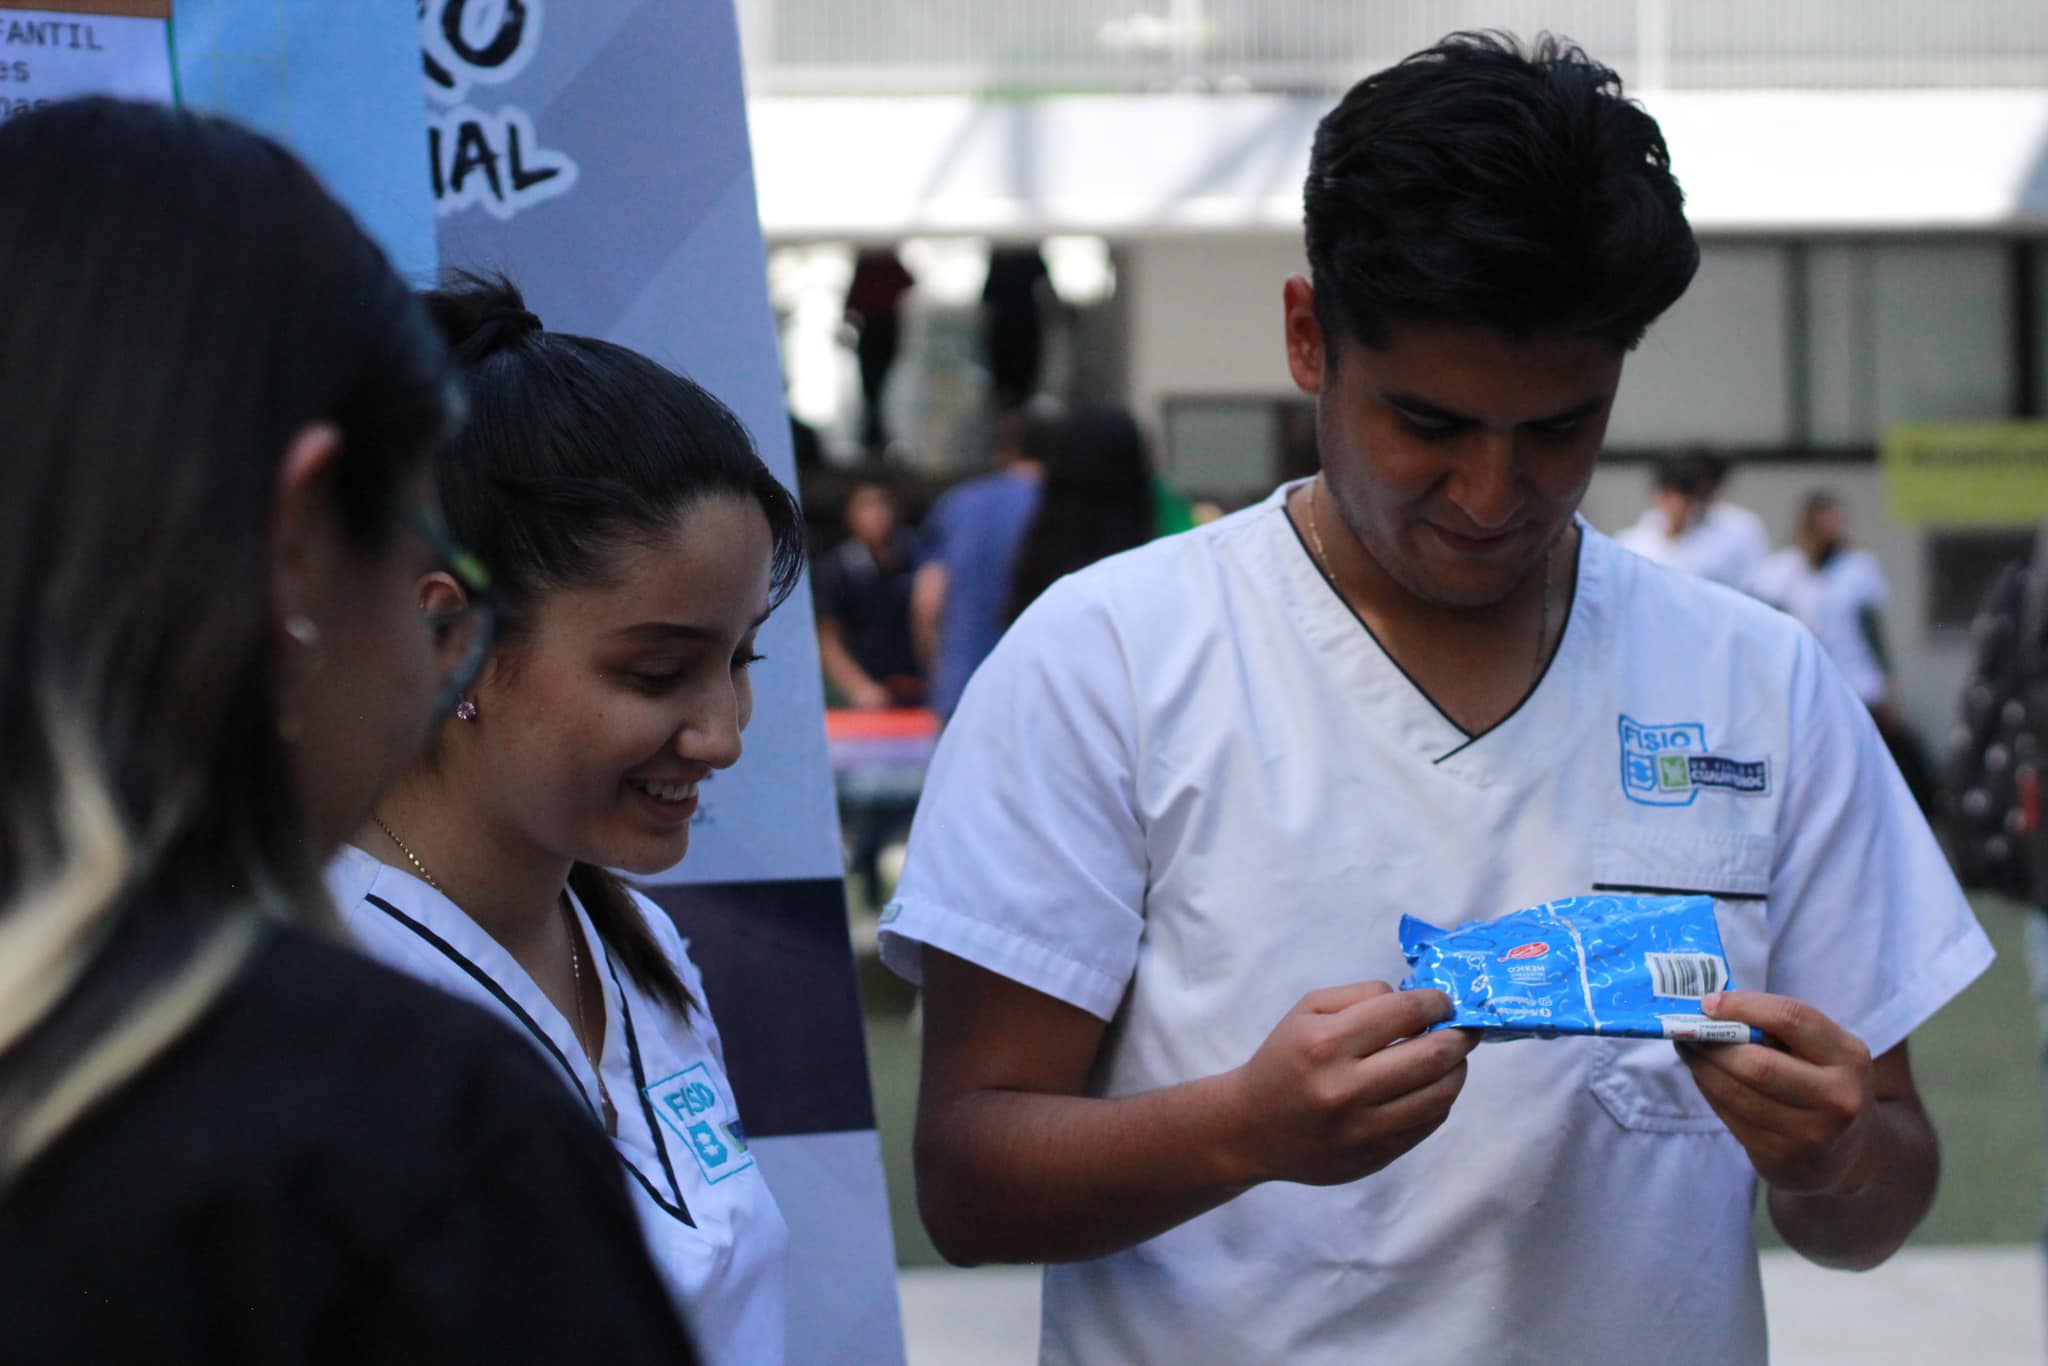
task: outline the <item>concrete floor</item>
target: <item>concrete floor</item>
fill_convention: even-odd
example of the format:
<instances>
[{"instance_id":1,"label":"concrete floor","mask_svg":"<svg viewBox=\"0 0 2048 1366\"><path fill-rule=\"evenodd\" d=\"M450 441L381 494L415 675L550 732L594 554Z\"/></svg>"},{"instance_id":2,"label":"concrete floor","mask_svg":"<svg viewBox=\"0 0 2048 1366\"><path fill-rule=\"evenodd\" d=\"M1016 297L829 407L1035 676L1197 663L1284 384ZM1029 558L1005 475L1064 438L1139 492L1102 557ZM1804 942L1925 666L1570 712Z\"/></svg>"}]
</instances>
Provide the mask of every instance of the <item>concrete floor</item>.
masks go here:
<instances>
[{"instance_id":1,"label":"concrete floor","mask_svg":"<svg viewBox=\"0 0 2048 1366\"><path fill-rule=\"evenodd\" d=\"M1935 1360L1981 1366L2041 1366L2048 1357L2048 1334L2044 1334L2043 1275L2038 1251L2030 1246L1909 1249L1873 1273L1850 1275L1821 1270L1786 1252L1766 1252L1763 1263L1774 1366L1915 1366ZM1028 1366L1036 1360L1039 1273L1026 1267L971 1270L911 1269L899 1274L909 1366Z\"/></svg>"}]
</instances>

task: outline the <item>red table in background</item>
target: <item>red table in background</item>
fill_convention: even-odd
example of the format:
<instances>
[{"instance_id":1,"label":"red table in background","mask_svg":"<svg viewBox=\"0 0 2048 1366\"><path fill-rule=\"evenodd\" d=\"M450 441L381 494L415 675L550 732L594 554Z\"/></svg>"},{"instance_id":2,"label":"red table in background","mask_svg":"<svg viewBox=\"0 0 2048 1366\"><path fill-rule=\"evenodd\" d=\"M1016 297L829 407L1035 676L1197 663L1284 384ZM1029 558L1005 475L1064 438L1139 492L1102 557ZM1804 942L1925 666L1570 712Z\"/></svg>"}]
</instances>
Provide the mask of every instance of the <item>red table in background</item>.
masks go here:
<instances>
[{"instance_id":1,"label":"red table in background","mask_svg":"<svg viewBox=\"0 0 2048 1366\"><path fill-rule=\"evenodd\" d=\"M825 714L828 757L841 803L909 802L913 805L921 790L924 773L935 747L940 728L936 714L923 709L861 711L829 708Z\"/></svg>"},{"instance_id":2,"label":"red table in background","mask_svg":"<svg viewBox=\"0 0 2048 1366\"><path fill-rule=\"evenodd\" d=\"M827 709L826 716L827 745L851 872L864 879L869 905L879 908L881 893L878 857L885 844L906 834L940 730L937 715L925 709L873 710Z\"/></svg>"}]
</instances>

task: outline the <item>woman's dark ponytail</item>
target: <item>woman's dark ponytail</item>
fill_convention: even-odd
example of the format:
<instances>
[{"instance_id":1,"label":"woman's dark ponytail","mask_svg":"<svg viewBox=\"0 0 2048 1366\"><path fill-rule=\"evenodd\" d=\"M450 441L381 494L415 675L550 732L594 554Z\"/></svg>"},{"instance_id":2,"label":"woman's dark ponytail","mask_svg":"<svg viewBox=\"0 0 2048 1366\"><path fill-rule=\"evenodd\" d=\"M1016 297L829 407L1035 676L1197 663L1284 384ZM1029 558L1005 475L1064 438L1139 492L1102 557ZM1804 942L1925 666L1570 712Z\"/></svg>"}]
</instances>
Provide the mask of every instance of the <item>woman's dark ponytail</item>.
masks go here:
<instances>
[{"instance_id":1,"label":"woman's dark ponytail","mask_svg":"<svg viewBox=\"0 0 2048 1366\"><path fill-rule=\"evenodd\" d=\"M577 862L570 871L569 886L589 916L601 942L614 953L632 979L648 994L684 1015L697 1004L647 925L628 888L617 876L596 865Z\"/></svg>"}]
</instances>

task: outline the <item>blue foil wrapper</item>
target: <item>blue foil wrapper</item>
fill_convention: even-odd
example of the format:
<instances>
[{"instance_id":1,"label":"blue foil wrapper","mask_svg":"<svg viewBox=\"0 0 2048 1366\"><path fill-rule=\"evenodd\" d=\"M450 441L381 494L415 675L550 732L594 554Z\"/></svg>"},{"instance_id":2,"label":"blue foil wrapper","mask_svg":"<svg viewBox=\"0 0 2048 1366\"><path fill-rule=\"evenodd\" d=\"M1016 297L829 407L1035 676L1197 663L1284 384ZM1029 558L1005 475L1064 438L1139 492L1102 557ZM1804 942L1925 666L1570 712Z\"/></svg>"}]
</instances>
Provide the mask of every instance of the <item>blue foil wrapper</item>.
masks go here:
<instances>
[{"instance_id":1,"label":"blue foil wrapper","mask_svg":"<svg viewBox=\"0 0 2048 1366\"><path fill-rule=\"evenodd\" d=\"M1456 1015L1441 1027L1482 1030L1484 1041L1579 1035L1721 1042L1762 1042L1761 1032L1738 1022L1713 1020L1701 1013L1701 997L1716 991L1736 989L1719 933L1712 899L1704 896L1593 896L1569 898L1447 930L1405 915L1398 932L1410 970L1401 989L1436 988L1450 995Z\"/></svg>"}]
</instances>

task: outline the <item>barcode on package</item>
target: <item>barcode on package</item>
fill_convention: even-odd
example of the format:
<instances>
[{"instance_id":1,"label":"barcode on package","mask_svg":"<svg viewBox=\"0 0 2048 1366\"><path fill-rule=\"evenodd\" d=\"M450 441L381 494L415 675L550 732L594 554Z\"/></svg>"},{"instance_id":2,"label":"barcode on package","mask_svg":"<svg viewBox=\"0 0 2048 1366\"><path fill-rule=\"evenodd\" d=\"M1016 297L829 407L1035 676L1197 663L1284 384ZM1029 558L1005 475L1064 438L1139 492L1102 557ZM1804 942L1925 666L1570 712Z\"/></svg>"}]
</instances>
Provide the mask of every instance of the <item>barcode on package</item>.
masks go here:
<instances>
[{"instance_id":1,"label":"barcode on package","mask_svg":"<svg viewBox=\"0 0 2048 1366\"><path fill-rule=\"evenodd\" d=\"M1683 999L1696 999L1724 989L1727 979L1726 968L1721 959L1711 954L1673 954L1652 952L1645 954L1652 978L1654 996Z\"/></svg>"}]
</instances>

